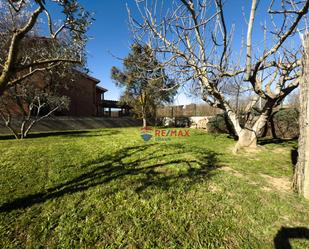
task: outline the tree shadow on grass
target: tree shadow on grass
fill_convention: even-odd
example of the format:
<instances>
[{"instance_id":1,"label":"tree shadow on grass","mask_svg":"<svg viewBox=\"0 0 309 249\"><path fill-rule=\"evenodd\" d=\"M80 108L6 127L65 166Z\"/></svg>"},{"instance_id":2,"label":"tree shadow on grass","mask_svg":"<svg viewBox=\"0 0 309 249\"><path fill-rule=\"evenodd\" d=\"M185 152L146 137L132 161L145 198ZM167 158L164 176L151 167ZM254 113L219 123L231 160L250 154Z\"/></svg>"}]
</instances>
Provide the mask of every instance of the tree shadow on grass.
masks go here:
<instances>
[{"instance_id":1,"label":"tree shadow on grass","mask_svg":"<svg viewBox=\"0 0 309 249\"><path fill-rule=\"evenodd\" d=\"M274 239L274 244L276 249L291 249L292 247L290 243L290 239L300 239L309 240L309 229L305 227L295 227L291 228L287 227L281 227L281 228L277 233Z\"/></svg>"},{"instance_id":2,"label":"tree shadow on grass","mask_svg":"<svg viewBox=\"0 0 309 249\"><path fill-rule=\"evenodd\" d=\"M212 151L179 144L160 145L152 144L144 144L146 145L133 146L120 149L111 155L105 155L98 159L87 163L80 168L84 172L70 180L38 193L15 199L15 200L5 203L0 206L0 212L9 212L13 210L30 207L35 204L42 203L48 200L54 199L65 195L87 190L93 187L108 183L115 180L124 180L129 176L138 176L138 178L132 178L139 187L132 186L137 193L141 193L147 188L151 186L158 187L163 190L167 190L175 184L175 182L181 179L186 179L186 190L200 181L208 179L214 174L214 170L218 167L218 154ZM185 169L176 174L171 167L186 167L186 171ZM188 150L190 153L190 157L180 156Z\"/></svg>"},{"instance_id":3,"label":"tree shadow on grass","mask_svg":"<svg viewBox=\"0 0 309 249\"><path fill-rule=\"evenodd\" d=\"M293 145L297 140L297 138L286 139L276 138L262 138L258 140L258 144L261 145L272 144L276 144L291 145L291 144Z\"/></svg>"}]
</instances>

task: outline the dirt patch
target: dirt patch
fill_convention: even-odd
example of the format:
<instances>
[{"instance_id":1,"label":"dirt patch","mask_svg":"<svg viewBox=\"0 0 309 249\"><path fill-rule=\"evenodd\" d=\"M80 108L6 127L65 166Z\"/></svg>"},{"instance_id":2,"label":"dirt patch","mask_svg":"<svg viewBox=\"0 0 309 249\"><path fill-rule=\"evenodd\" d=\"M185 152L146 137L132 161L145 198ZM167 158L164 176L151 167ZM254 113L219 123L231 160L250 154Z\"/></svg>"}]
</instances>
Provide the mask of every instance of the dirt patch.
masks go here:
<instances>
[{"instance_id":1,"label":"dirt patch","mask_svg":"<svg viewBox=\"0 0 309 249\"><path fill-rule=\"evenodd\" d=\"M272 189L268 187L265 186L261 188L263 191L268 192L272 192Z\"/></svg>"},{"instance_id":2,"label":"dirt patch","mask_svg":"<svg viewBox=\"0 0 309 249\"><path fill-rule=\"evenodd\" d=\"M237 177L242 178L244 178L244 175L241 173L227 166L225 166L218 169L220 170L231 173L232 174Z\"/></svg>"},{"instance_id":3,"label":"dirt patch","mask_svg":"<svg viewBox=\"0 0 309 249\"><path fill-rule=\"evenodd\" d=\"M274 189L280 192L291 192L292 188L291 189L292 184L290 180L288 178L284 177L275 177L260 173L259 175L266 180L267 183L266 186L261 187L262 190L266 192L270 192L274 190ZM225 166L218 169L229 173L239 178L242 178L248 180L251 185L257 186L261 185L261 184L248 178L243 174L227 166Z\"/></svg>"},{"instance_id":4,"label":"dirt patch","mask_svg":"<svg viewBox=\"0 0 309 249\"><path fill-rule=\"evenodd\" d=\"M222 192L222 189L218 186L214 184L210 184L208 188L210 192L217 193L218 192Z\"/></svg>"},{"instance_id":5,"label":"dirt patch","mask_svg":"<svg viewBox=\"0 0 309 249\"><path fill-rule=\"evenodd\" d=\"M260 174L260 176L264 178L267 181L268 185L272 187L281 192L290 192L292 188L290 187L292 186L291 182L288 178L282 177L274 177L264 174ZM265 186L263 189L264 190L265 190L269 188Z\"/></svg>"},{"instance_id":6,"label":"dirt patch","mask_svg":"<svg viewBox=\"0 0 309 249\"><path fill-rule=\"evenodd\" d=\"M286 148L274 148L276 149L272 149L271 152L273 152L277 154L283 154L288 152Z\"/></svg>"},{"instance_id":7,"label":"dirt patch","mask_svg":"<svg viewBox=\"0 0 309 249\"><path fill-rule=\"evenodd\" d=\"M231 153L235 155L243 155L247 156L247 155L251 156L259 153L265 151L265 148L262 146L258 145L255 147L245 147L240 149L236 151L235 150L235 143L234 145L229 147L228 150Z\"/></svg>"}]
</instances>

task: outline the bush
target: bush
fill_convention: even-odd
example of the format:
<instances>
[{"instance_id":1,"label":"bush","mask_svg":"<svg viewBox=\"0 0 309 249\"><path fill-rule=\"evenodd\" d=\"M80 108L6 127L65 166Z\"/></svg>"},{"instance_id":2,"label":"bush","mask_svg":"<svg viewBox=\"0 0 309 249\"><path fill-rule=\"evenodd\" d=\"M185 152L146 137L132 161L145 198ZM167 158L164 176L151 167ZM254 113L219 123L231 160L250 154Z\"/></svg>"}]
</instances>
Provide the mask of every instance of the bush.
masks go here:
<instances>
[{"instance_id":1,"label":"bush","mask_svg":"<svg viewBox=\"0 0 309 249\"><path fill-rule=\"evenodd\" d=\"M279 138L295 138L299 136L299 122L298 124L299 113L298 109L294 108L290 108L292 109L282 109L275 113L273 117L273 124L275 132L273 135L277 136ZM269 121L269 126L271 126L271 124Z\"/></svg>"},{"instance_id":2,"label":"bush","mask_svg":"<svg viewBox=\"0 0 309 249\"><path fill-rule=\"evenodd\" d=\"M218 114L209 120L207 127L207 131L211 133L226 133L231 135L234 137L236 137L236 135L235 131L231 122L225 113L220 113L222 114Z\"/></svg>"},{"instance_id":3,"label":"bush","mask_svg":"<svg viewBox=\"0 0 309 249\"><path fill-rule=\"evenodd\" d=\"M297 138L299 134L299 126L298 122L299 112L296 108L290 108L288 109L281 109L273 114L269 121L267 125L267 130L264 135L271 137L279 138L283 139L292 138ZM225 114L219 114L210 119L207 128L208 132L213 133L224 133L229 134L236 137L236 135L231 122ZM244 125L244 120L240 120L241 125Z\"/></svg>"}]
</instances>

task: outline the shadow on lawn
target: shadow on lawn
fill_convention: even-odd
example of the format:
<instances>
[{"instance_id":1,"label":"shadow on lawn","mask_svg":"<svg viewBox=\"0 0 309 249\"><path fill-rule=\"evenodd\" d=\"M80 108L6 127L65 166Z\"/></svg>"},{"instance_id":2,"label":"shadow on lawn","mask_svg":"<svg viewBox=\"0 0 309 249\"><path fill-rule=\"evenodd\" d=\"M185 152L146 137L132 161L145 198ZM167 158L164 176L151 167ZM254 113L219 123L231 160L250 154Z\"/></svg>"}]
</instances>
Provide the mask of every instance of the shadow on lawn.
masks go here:
<instances>
[{"instance_id":1,"label":"shadow on lawn","mask_svg":"<svg viewBox=\"0 0 309 249\"><path fill-rule=\"evenodd\" d=\"M296 227L292 228L286 227L281 227L281 228L276 235L274 239L274 244L276 249L291 249L292 247L289 240L292 239L304 239L309 240L309 229L304 227Z\"/></svg>"},{"instance_id":2,"label":"shadow on lawn","mask_svg":"<svg viewBox=\"0 0 309 249\"><path fill-rule=\"evenodd\" d=\"M292 143L293 145L296 140L297 142L297 138L286 139L276 138L261 138L263 139L259 139L258 142L259 145L274 144L287 144L287 145Z\"/></svg>"},{"instance_id":3,"label":"shadow on lawn","mask_svg":"<svg viewBox=\"0 0 309 249\"><path fill-rule=\"evenodd\" d=\"M134 178L132 185L139 185L133 189L138 193L151 186L157 187L163 190L167 190L172 186L180 179L186 179L186 189L199 182L209 178L214 174L213 172L218 166L217 153L204 149L194 148L190 145L186 146L179 144L160 145L156 144L147 144L143 145L123 148L111 155L106 155L94 161L91 161L82 166L81 170L87 171L72 179L42 192L41 192L13 200L0 206L0 212L9 212L17 209L29 207L35 204L40 203L69 194L85 190L99 185L108 183L114 180L125 180L124 178L128 176L138 176L138 179ZM167 166L186 166L187 170L176 173ZM191 159L182 158L181 153L186 153L186 149L190 151Z\"/></svg>"},{"instance_id":4,"label":"shadow on lawn","mask_svg":"<svg viewBox=\"0 0 309 249\"><path fill-rule=\"evenodd\" d=\"M75 131L61 131L49 132L31 133L28 135L26 139L31 138L41 138L57 136L74 137L91 137L96 136L111 135L115 135L121 132L118 130L104 130L100 131L94 130L96 131L86 130L77 130ZM16 138L12 135L0 135L0 140L13 140Z\"/></svg>"}]
</instances>

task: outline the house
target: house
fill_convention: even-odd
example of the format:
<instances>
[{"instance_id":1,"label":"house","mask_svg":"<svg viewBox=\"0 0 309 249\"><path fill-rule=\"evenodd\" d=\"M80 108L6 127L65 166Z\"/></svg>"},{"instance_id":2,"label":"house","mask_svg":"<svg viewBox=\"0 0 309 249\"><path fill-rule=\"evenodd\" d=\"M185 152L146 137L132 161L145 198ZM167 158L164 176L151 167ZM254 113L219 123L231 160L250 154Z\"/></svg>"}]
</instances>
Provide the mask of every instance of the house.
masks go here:
<instances>
[{"instance_id":1,"label":"house","mask_svg":"<svg viewBox=\"0 0 309 249\"><path fill-rule=\"evenodd\" d=\"M98 117L109 116L107 117L115 116L120 117L129 115L130 107L126 105L122 104L118 101L110 100L105 100L104 95L108 90L98 85L101 81L85 73L77 72L78 75L71 86L61 90L61 94L68 96L70 99L70 103L69 110L57 114L60 115L73 116L82 117L89 117L94 116ZM115 109L119 111L114 112Z\"/></svg>"},{"instance_id":2,"label":"house","mask_svg":"<svg viewBox=\"0 0 309 249\"><path fill-rule=\"evenodd\" d=\"M84 117L120 117L129 115L130 107L122 104L118 101L110 100L106 100L104 95L108 90L98 85L101 81L89 75L76 70L70 81L67 78L66 81L59 83L59 79L55 81L57 85L57 89L58 95L69 97L70 101L68 109L60 111L54 113L55 116ZM39 89L43 89L46 85L48 81L45 74L42 72L38 72L33 79L29 82ZM10 98L10 103L7 104L5 109L14 116L21 116L23 112L15 101ZM48 112L48 108L43 108L41 114L45 114Z\"/></svg>"},{"instance_id":3,"label":"house","mask_svg":"<svg viewBox=\"0 0 309 249\"><path fill-rule=\"evenodd\" d=\"M66 78L57 74L50 74L43 71L39 71L24 81L40 89L43 89L52 85L56 87L59 96L68 96L70 99L69 109L55 113L54 114L59 116L86 117L118 116L121 116L129 114L129 107L121 104L117 101L105 100L104 95L108 90L98 85L100 80L78 70L78 66L74 65L72 69ZM58 45L58 41L56 40L44 37L38 37L27 37L24 42L23 47L29 49L39 47L44 49L48 49L54 45ZM10 99L10 104L4 104L6 110L5 111L10 113L14 116L19 116L23 115L24 111L20 110L26 107L23 103L21 108L16 102L15 98ZM41 110L40 114L47 113L49 108L45 106L44 110Z\"/></svg>"}]
</instances>

